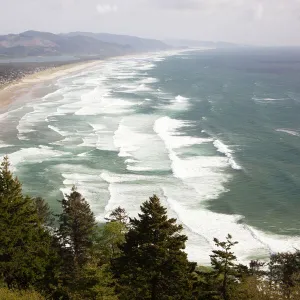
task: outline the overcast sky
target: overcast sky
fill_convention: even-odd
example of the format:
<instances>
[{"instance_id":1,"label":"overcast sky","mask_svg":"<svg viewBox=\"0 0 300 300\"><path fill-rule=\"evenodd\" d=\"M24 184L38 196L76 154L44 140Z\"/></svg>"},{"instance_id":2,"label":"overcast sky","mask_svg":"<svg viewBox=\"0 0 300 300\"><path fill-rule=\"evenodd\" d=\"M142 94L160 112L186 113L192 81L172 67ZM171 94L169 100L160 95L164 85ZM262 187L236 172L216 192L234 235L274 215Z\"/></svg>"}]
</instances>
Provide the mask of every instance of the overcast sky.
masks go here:
<instances>
[{"instance_id":1,"label":"overcast sky","mask_svg":"<svg viewBox=\"0 0 300 300\"><path fill-rule=\"evenodd\" d=\"M0 22L0 34L17 33L30 29L55 32L82 31L103 32L128 34L161 39L177 38L236 42L250 44L273 45L300 45L300 0L102 0L0 0L1 15Z\"/></svg>"}]
</instances>

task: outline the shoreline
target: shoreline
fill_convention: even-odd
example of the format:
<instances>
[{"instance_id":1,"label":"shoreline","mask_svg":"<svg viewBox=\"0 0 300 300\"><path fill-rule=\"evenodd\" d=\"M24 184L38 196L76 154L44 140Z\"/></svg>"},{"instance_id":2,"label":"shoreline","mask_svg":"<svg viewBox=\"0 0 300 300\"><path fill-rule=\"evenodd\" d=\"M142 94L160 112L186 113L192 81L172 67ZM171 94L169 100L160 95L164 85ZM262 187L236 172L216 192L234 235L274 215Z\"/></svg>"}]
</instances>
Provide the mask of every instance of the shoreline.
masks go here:
<instances>
[{"instance_id":1,"label":"shoreline","mask_svg":"<svg viewBox=\"0 0 300 300\"><path fill-rule=\"evenodd\" d=\"M44 70L35 72L36 73L26 75L22 78L18 80L13 81L2 86L0 86L0 113L8 108L22 93L24 88L29 88L36 84L53 80L63 76L71 74L102 63L103 60L94 60L92 61L84 61L72 63L66 62L65 64L55 67L51 67Z\"/></svg>"},{"instance_id":2,"label":"shoreline","mask_svg":"<svg viewBox=\"0 0 300 300\"><path fill-rule=\"evenodd\" d=\"M118 59L126 57L133 57L138 56L147 55L159 52L172 52L177 53L189 51L194 51L197 49L182 49L178 50L170 49L168 50L158 51L154 51L121 55L109 57L103 59L84 61L80 61L74 62L70 61L62 62L57 66L47 68L43 70L35 72L31 74L27 74L20 79L14 80L6 84L0 86L0 114L8 108L18 97L22 95L24 88L29 88L36 84L56 79L62 76L77 72L96 65L100 64L104 61Z\"/></svg>"}]
</instances>

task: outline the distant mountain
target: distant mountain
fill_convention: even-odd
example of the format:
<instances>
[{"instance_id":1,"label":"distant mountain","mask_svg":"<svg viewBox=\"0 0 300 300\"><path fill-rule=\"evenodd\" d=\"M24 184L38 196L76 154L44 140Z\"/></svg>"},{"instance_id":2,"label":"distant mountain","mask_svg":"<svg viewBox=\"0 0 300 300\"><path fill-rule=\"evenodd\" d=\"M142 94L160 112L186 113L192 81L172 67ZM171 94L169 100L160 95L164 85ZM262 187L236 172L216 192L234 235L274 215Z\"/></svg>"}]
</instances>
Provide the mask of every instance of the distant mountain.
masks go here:
<instances>
[{"instance_id":1,"label":"distant mountain","mask_svg":"<svg viewBox=\"0 0 300 300\"><path fill-rule=\"evenodd\" d=\"M170 39L165 41L166 43L175 47L189 47L196 48L200 47L211 48L226 48L239 47L239 45L233 43L223 42L217 41L219 42L207 41L188 40L180 39Z\"/></svg>"},{"instance_id":2,"label":"distant mountain","mask_svg":"<svg viewBox=\"0 0 300 300\"><path fill-rule=\"evenodd\" d=\"M66 34L56 34L45 32L31 31L27 31L22 33L5 35L0 36L0 56L9 57L43 56L74 55L74 56L85 57L95 56L100 58L144 51L164 50L170 47L160 41L140 38L136 37L107 34L99 34L78 32Z\"/></svg>"},{"instance_id":3,"label":"distant mountain","mask_svg":"<svg viewBox=\"0 0 300 300\"><path fill-rule=\"evenodd\" d=\"M5 56L13 57L36 56L63 55L90 56L110 56L127 53L131 51L130 47L123 46L115 44L103 42L86 36L75 36L71 37L58 35L46 32L31 31L27 31L20 34L0 35L0 55Z\"/></svg>"},{"instance_id":4,"label":"distant mountain","mask_svg":"<svg viewBox=\"0 0 300 300\"><path fill-rule=\"evenodd\" d=\"M70 32L72 33L64 34L64 36L71 36L71 37L80 35L81 36L85 36L93 38L101 41L104 42L116 44L124 46L130 46L133 50L138 52L141 51L148 51L165 50L170 48L170 46L166 44L161 41L153 39L148 39L125 35L120 35L104 33L77 32Z\"/></svg>"}]
</instances>

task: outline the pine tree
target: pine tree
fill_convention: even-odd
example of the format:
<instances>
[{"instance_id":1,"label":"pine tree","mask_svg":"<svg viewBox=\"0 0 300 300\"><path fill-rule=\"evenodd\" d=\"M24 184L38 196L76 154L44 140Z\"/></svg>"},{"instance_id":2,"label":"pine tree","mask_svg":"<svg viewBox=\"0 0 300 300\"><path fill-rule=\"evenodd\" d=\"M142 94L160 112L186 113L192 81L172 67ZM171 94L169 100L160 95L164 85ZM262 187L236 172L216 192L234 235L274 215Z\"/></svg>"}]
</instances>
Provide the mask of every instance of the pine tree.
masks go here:
<instances>
[{"instance_id":1,"label":"pine tree","mask_svg":"<svg viewBox=\"0 0 300 300\"><path fill-rule=\"evenodd\" d=\"M271 287L275 290L279 291L279 293L283 294L286 299L293 299L293 291L297 284L299 284L300 272L300 251L296 251L295 253L279 253L271 255L269 266L269 271L267 274L269 281Z\"/></svg>"},{"instance_id":2,"label":"pine tree","mask_svg":"<svg viewBox=\"0 0 300 300\"><path fill-rule=\"evenodd\" d=\"M77 192L75 187L73 187L70 195L66 195L65 199L61 200L63 212L59 217L60 224L58 233L63 246L71 255L75 267L80 266L86 263L88 259L90 250L92 246L93 236L95 232L96 224L94 215L87 201L83 198L81 194Z\"/></svg>"},{"instance_id":3,"label":"pine tree","mask_svg":"<svg viewBox=\"0 0 300 300\"><path fill-rule=\"evenodd\" d=\"M142 212L139 216L139 219L130 219L130 228L128 232L125 236L125 242L120 247L121 252L119 257L114 260L112 266L112 271L118 283L118 291L122 300L131 299L150 299L154 300L177 299L193 299L192 294L192 278L195 267L195 263L189 263L187 259L187 255L183 250L188 237L180 234L182 227L181 225L176 225L176 219L168 219L165 208L162 206L158 197L154 196L140 207Z\"/></svg>"},{"instance_id":4,"label":"pine tree","mask_svg":"<svg viewBox=\"0 0 300 300\"><path fill-rule=\"evenodd\" d=\"M55 219L49 205L43 198L39 197L35 198L34 197L34 202L36 209L36 211L41 223L46 225L50 227L53 226Z\"/></svg>"},{"instance_id":5,"label":"pine tree","mask_svg":"<svg viewBox=\"0 0 300 300\"><path fill-rule=\"evenodd\" d=\"M51 239L50 235L41 223L36 212L34 201L28 197L22 195L22 187L18 179L13 177L13 175L9 169L9 162L8 157L5 157L0 168L0 261L0 276L5 283L10 288L16 287L19 288L25 288L35 283L43 278L48 261L49 250Z\"/></svg>"},{"instance_id":6,"label":"pine tree","mask_svg":"<svg viewBox=\"0 0 300 300\"><path fill-rule=\"evenodd\" d=\"M214 270L216 279L221 278L220 292L223 300L229 300L229 289L231 284L234 283L239 275L237 271L237 266L235 262L236 261L236 257L232 251L232 247L239 242L232 242L232 237L229 233L225 242L221 242L215 238L214 241L219 250L213 250L213 255L210 255L211 259L211 263Z\"/></svg>"},{"instance_id":7,"label":"pine tree","mask_svg":"<svg viewBox=\"0 0 300 300\"><path fill-rule=\"evenodd\" d=\"M108 218L104 218L109 222L118 222L123 224L126 225L128 224L129 218L125 209L120 207L118 207L112 211Z\"/></svg>"},{"instance_id":8,"label":"pine tree","mask_svg":"<svg viewBox=\"0 0 300 300\"><path fill-rule=\"evenodd\" d=\"M59 228L57 234L60 241L61 249L60 255L63 261L63 282L67 289L67 294L73 294L74 299L80 297L80 293L87 289L93 279L91 274L84 273L88 264L92 254L93 244L96 228L95 217L89 205L79 192L77 192L75 187L73 187L70 195L65 195L65 198L61 201L62 207L62 212L59 216Z\"/></svg>"}]
</instances>

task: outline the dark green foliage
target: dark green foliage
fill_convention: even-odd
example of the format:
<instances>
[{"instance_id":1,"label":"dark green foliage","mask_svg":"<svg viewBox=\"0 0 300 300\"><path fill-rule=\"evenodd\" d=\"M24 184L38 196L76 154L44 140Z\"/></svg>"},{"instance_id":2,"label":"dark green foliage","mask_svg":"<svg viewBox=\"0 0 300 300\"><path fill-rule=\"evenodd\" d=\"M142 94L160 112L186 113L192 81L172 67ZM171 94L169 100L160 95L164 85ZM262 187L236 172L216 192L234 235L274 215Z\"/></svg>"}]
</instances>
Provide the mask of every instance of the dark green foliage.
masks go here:
<instances>
[{"instance_id":1,"label":"dark green foliage","mask_svg":"<svg viewBox=\"0 0 300 300\"><path fill-rule=\"evenodd\" d=\"M49 205L43 198L39 197L35 198L34 197L34 201L38 217L39 217L41 224L43 224L50 227L51 226L55 225L54 224L55 219L52 213Z\"/></svg>"},{"instance_id":2,"label":"dark green foliage","mask_svg":"<svg viewBox=\"0 0 300 300\"><path fill-rule=\"evenodd\" d=\"M215 278L214 270L211 268L197 267L196 272L198 276L197 281L195 285L196 295L197 295L197 299L202 300L211 300L220 299L220 294L218 290L219 286L219 280Z\"/></svg>"},{"instance_id":3,"label":"dark green foliage","mask_svg":"<svg viewBox=\"0 0 300 300\"><path fill-rule=\"evenodd\" d=\"M36 211L34 202L31 198L27 197L22 194L22 186L16 177L15 179L9 169L9 162L7 157L5 157L0 168L0 265L0 276L9 288L15 287L20 288L26 288L43 279L45 270L48 263L49 250L51 239L50 235L42 225Z\"/></svg>"},{"instance_id":4,"label":"dark green foliage","mask_svg":"<svg viewBox=\"0 0 300 300\"><path fill-rule=\"evenodd\" d=\"M65 253L69 257L65 257L71 262L73 268L77 268L85 264L88 260L89 256L89 252L93 244L93 236L95 232L96 226L94 214L92 212L89 205L82 195L76 191L74 186L70 195L66 195L65 199L61 200L63 212L59 215L59 226L58 235Z\"/></svg>"},{"instance_id":5,"label":"dark green foliage","mask_svg":"<svg viewBox=\"0 0 300 300\"><path fill-rule=\"evenodd\" d=\"M266 272L264 271L262 271L262 269L265 265L265 263L257 260L252 260L249 265L249 275L253 276L257 276L257 277L265 275Z\"/></svg>"},{"instance_id":6,"label":"dark green foliage","mask_svg":"<svg viewBox=\"0 0 300 300\"><path fill-rule=\"evenodd\" d=\"M232 237L233 236L229 235L226 237L226 241L222 242L215 238L214 241L216 245L219 249L217 250L213 250L213 255L210 255L212 268L214 269L214 275L216 279L219 278L220 282L219 290L223 300L229 300L229 292L231 284L235 283L240 274L237 271L236 261L236 257L232 251L232 247L238 243L232 241Z\"/></svg>"},{"instance_id":7,"label":"dark green foliage","mask_svg":"<svg viewBox=\"0 0 300 300\"><path fill-rule=\"evenodd\" d=\"M188 262L186 253L183 251L187 237L180 234L182 227L181 225L176 225L176 219L168 219L165 208L160 203L159 197L153 196L150 200L144 203L141 207L142 212L139 216L139 219L130 219L130 228L128 232L125 236L125 242L120 247L121 252L120 257L114 259L112 266L112 270L118 284L118 290L120 299L154 299L164 300L167 299L193 299L192 292L192 281L195 264Z\"/></svg>"},{"instance_id":8,"label":"dark green foliage","mask_svg":"<svg viewBox=\"0 0 300 300\"><path fill-rule=\"evenodd\" d=\"M61 202L63 211L58 217L59 228L54 229L54 218L47 203L41 198L32 199L23 195L21 183L10 173L8 158L3 159L0 170L0 299L42 299L79 300L83 299L104 300L197 300L271 300L300 299L300 252L290 253L280 253L272 255L268 264L253 260L248 267L237 263L233 248L237 244L229 234L224 242L214 239L217 248L211 256L211 267L200 267L188 261L184 250L187 237L181 233L182 226L176 224L176 219L168 219L166 210L155 195L141 206L141 212L138 218L129 219L125 210L119 207L110 214L106 224L97 225L89 204L75 188Z\"/></svg>"},{"instance_id":9,"label":"dark green foliage","mask_svg":"<svg viewBox=\"0 0 300 300\"><path fill-rule=\"evenodd\" d=\"M111 263L113 259L119 256L120 252L119 245L123 243L125 239L126 225L120 222L109 222L99 229L97 237L97 251L99 255L99 259L101 264Z\"/></svg>"},{"instance_id":10,"label":"dark green foliage","mask_svg":"<svg viewBox=\"0 0 300 300\"><path fill-rule=\"evenodd\" d=\"M280 253L272 255L269 265L269 271L268 275L270 283L273 289L277 289L280 288L280 292L283 294L286 299L292 299L292 293L295 287L300 281L300 252L298 251L295 253Z\"/></svg>"},{"instance_id":11,"label":"dark green foliage","mask_svg":"<svg viewBox=\"0 0 300 300\"><path fill-rule=\"evenodd\" d=\"M60 252L59 254L62 260L62 264L61 277L67 294L73 299L78 299L86 297L85 293L96 279L90 272L85 272L88 264L92 258L92 253L96 228L95 218L87 201L83 198L81 194L77 192L75 187L73 187L70 195L65 195L65 198L61 201L62 207L62 212L59 216L59 228L57 234L60 245Z\"/></svg>"},{"instance_id":12,"label":"dark green foliage","mask_svg":"<svg viewBox=\"0 0 300 300\"><path fill-rule=\"evenodd\" d=\"M113 210L109 217L110 218L104 218L109 222L117 222L121 223L125 225L127 225L129 221L129 218L126 212L126 210L120 207L118 207L114 210Z\"/></svg>"}]
</instances>

